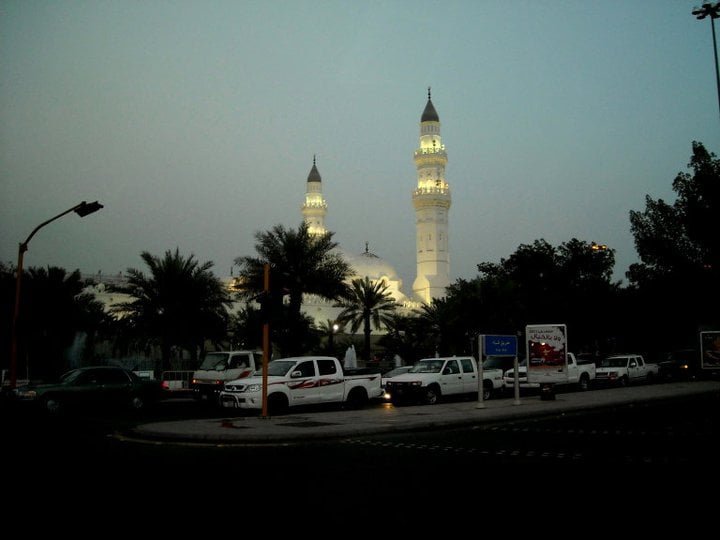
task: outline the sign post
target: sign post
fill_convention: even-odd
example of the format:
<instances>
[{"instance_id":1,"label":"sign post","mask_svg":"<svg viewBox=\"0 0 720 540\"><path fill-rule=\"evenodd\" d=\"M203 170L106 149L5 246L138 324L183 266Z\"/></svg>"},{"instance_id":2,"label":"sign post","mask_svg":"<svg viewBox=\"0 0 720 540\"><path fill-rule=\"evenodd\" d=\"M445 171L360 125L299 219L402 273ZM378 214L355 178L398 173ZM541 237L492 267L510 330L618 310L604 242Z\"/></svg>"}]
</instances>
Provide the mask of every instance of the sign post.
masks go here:
<instances>
[{"instance_id":1,"label":"sign post","mask_svg":"<svg viewBox=\"0 0 720 540\"><path fill-rule=\"evenodd\" d=\"M476 409L481 409L485 408L483 394L483 345L485 336L481 334L478 337L478 384L478 396L477 400Z\"/></svg>"},{"instance_id":2,"label":"sign post","mask_svg":"<svg viewBox=\"0 0 720 540\"><path fill-rule=\"evenodd\" d=\"M263 325L263 350L262 373L262 389L261 393L262 405L261 418L268 418L268 402L267 398L268 394L268 366L270 354L270 341L269 336L270 332L269 325L269 314L270 306L268 306L269 309ZM270 265L266 263L264 266L264 293L266 296L265 302L269 302L270 286Z\"/></svg>"}]
</instances>

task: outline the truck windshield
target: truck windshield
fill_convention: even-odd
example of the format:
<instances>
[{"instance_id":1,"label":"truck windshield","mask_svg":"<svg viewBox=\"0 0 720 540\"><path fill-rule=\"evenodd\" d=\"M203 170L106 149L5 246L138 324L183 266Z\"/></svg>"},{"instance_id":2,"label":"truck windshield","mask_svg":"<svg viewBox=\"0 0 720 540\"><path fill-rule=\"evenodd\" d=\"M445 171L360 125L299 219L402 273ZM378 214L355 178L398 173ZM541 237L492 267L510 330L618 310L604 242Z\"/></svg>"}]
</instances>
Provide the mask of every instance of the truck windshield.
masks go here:
<instances>
[{"instance_id":1,"label":"truck windshield","mask_svg":"<svg viewBox=\"0 0 720 540\"><path fill-rule=\"evenodd\" d=\"M216 352L212 353L208 353L206 356L199 369L204 370L221 370L226 368L229 354L225 353L219 353Z\"/></svg>"},{"instance_id":2,"label":"truck windshield","mask_svg":"<svg viewBox=\"0 0 720 540\"><path fill-rule=\"evenodd\" d=\"M628 362L628 358L606 358L600 362L600 367L626 367Z\"/></svg>"},{"instance_id":3,"label":"truck windshield","mask_svg":"<svg viewBox=\"0 0 720 540\"><path fill-rule=\"evenodd\" d=\"M276 360L268 363L268 376L284 376L296 365L296 361L290 361Z\"/></svg>"},{"instance_id":4,"label":"truck windshield","mask_svg":"<svg viewBox=\"0 0 720 540\"><path fill-rule=\"evenodd\" d=\"M436 360L432 359L430 360L422 360L418 362L410 369L409 373L440 373L444 364L444 360Z\"/></svg>"}]
</instances>

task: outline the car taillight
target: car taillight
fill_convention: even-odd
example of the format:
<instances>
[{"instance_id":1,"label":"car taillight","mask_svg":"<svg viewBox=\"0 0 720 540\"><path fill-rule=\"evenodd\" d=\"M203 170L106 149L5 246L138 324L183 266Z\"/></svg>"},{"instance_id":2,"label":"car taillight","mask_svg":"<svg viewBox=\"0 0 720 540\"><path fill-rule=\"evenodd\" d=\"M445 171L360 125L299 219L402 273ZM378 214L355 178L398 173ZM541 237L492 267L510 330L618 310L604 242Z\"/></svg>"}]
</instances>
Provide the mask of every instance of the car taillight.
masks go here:
<instances>
[{"instance_id":1,"label":"car taillight","mask_svg":"<svg viewBox=\"0 0 720 540\"><path fill-rule=\"evenodd\" d=\"M170 389L168 381L162 381L161 386L163 390L168 390Z\"/></svg>"}]
</instances>

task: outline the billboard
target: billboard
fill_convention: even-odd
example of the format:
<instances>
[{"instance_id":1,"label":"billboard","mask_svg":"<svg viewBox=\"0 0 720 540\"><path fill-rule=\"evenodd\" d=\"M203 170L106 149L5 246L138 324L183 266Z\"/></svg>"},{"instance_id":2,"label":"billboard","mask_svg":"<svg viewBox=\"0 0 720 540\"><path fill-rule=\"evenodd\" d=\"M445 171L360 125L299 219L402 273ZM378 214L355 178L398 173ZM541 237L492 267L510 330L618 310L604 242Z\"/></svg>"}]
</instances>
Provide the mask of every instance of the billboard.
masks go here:
<instances>
[{"instance_id":1,"label":"billboard","mask_svg":"<svg viewBox=\"0 0 720 540\"><path fill-rule=\"evenodd\" d=\"M701 369L711 369L715 370L720 369L720 331L708 331L706 332L700 332L701 362Z\"/></svg>"},{"instance_id":2,"label":"billboard","mask_svg":"<svg viewBox=\"0 0 720 540\"><path fill-rule=\"evenodd\" d=\"M567 358L567 330L565 324L546 324L542 325L526 325L526 339L528 363L527 367L528 375L528 382L535 383L566 383L568 379Z\"/></svg>"}]
</instances>

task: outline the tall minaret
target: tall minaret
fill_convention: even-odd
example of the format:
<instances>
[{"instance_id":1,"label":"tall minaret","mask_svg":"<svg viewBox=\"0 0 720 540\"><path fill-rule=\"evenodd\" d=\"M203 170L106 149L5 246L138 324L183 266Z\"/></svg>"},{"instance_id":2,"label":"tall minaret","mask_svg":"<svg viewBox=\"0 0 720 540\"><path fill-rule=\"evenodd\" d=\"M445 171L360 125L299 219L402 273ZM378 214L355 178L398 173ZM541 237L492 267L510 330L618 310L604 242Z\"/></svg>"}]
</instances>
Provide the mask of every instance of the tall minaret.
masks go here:
<instances>
[{"instance_id":1,"label":"tall minaret","mask_svg":"<svg viewBox=\"0 0 720 540\"><path fill-rule=\"evenodd\" d=\"M445 148L441 141L439 117L431 100L430 88L428 88L428 100L420 121L420 145L413 155L417 171L417 188L413 194L413 203L416 213L416 246L417 276L413 284L413 290L417 297L428 304L434 298L443 298L446 294L446 287L450 285L450 267L448 217L451 200L449 186L445 179L445 167L448 161Z\"/></svg>"},{"instance_id":2,"label":"tall minaret","mask_svg":"<svg viewBox=\"0 0 720 540\"><path fill-rule=\"evenodd\" d=\"M308 230L311 235L321 235L327 232L324 225L324 218L327 212L327 204L322 194L321 177L316 166L316 159L313 155L313 165L307 179L307 184L305 198L305 202L302 207L303 218L308 225Z\"/></svg>"}]
</instances>

